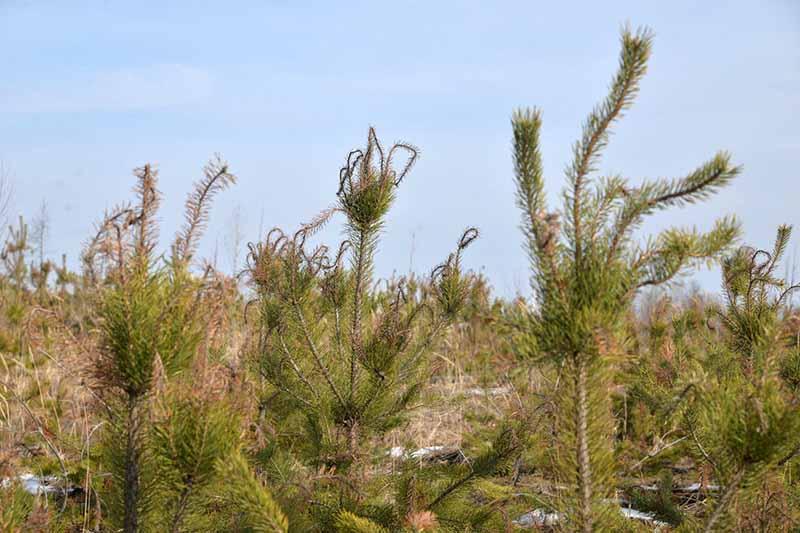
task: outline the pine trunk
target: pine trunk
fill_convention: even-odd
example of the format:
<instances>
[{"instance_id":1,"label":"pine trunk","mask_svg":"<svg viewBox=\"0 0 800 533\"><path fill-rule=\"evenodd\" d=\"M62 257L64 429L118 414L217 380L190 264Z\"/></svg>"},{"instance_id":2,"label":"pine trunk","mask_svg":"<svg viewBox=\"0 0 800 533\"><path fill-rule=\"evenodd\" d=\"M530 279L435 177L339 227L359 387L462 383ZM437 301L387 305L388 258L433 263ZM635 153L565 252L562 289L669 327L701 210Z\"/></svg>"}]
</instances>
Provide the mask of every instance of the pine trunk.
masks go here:
<instances>
[{"instance_id":1,"label":"pine trunk","mask_svg":"<svg viewBox=\"0 0 800 533\"><path fill-rule=\"evenodd\" d=\"M576 386L577 399L576 408L577 452L579 500L579 529L585 533L591 533L593 529L592 506L592 477L588 436L588 373L587 364L584 357L577 355Z\"/></svg>"},{"instance_id":2,"label":"pine trunk","mask_svg":"<svg viewBox=\"0 0 800 533\"><path fill-rule=\"evenodd\" d=\"M139 518L138 513L140 493L140 460L139 437L139 407L136 399L132 398L128 400L127 415L126 444L124 477L124 513L123 532L128 533L136 533L139 529Z\"/></svg>"}]
</instances>

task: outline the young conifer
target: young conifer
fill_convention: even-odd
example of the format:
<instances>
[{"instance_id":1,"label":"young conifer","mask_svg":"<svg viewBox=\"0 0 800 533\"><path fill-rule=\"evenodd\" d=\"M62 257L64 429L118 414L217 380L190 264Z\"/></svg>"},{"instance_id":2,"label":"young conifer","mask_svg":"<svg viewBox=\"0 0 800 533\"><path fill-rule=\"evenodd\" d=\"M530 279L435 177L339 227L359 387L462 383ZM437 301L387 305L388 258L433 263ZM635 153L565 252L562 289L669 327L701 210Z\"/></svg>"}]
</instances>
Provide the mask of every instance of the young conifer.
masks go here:
<instances>
[{"instance_id":1,"label":"young conifer","mask_svg":"<svg viewBox=\"0 0 800 533\"><path fill-rule=\"evenodd\" d=\"M694 264L716 257L738 235L738 224L732 218L723 218L707 233L683 229L670 229L640 245L632 237L646 216L669 207L680 207L707 198L739 173L726 153L720 153L683 178L646 181L636 186L618 175L593 179L611 133L610 128L633 103L650 56L652 37L647 29L636 31L623 30L619 68L610 85L608 96L595 108L584 123L581 138L574 144L572 161L566 168L567 184L563 193L563 208L559 213L547 210L540 147L541 113L538 109L518 110L512 117L517 206L523 211L522 225L532 269L532 284L536 305L529 313L519 348L522 353L555 366L560 376L556 400L556 429L559 445L552 453L560 481L570 488L567 495L552 502L565 516L569 529L584 532L603 529L610 515L618 513L607 503L613 494L615 466L611 437L614 425L611 414L610 395L614 363L623 352L620 336L622 320L639 288L666 283Z\"/></svg>"},{"instance_id":2,"label":"young conifer","mask_svg":"<svg viewBox=\"0 0 800 533\"><path fill-rule=\"evenodd\" d=\"M31 250L29 242L29 229L23 218L20 215L17 227L11 226L8 227L8 236L0 254L0 260L2 260L5 275L3 280L4 284L10 283L18 295L25 289L26 278L28 274L28 267L26 263L26 253Z\"/></svg>"},{"instance_id":3,"label":"young conifer","mask_svg":"<svg viewBox=\"0 0 800 533\"><path fill-rule=\"evenodd\" d=\"M461 253L478 236L475 229L466 230L450 258L431 273L428 297L407 292L405 280L396 284L387 298L375 288L372 271L379 238L397 189L417 159L417 150L408 144L395 144L386 151L370 128L365 150L352 151L340 173L338 203L292 236L273 229L264 242L251 246L249 269L256 293L260 319L256 360L259 373L269 385L269 403L263 407L280 418L278 447L299 456L301 462L318 473L312 490L314 502L303 516L290 517L293 527L305 522L308 531L356 530L374 518L376 531L387 526L398 532L407 515L383 496L373 501L364 495L369 480L367 475L374 439L401 425L426 379L427 357L431 344L457 316L467 295L468 283L461 269ZM308 238L335 213L344 213L347 239L332 253L323 245L309 251ZM497 465L488 459L473 476L459 468L448 481L465 479L452 488L446 482L439 488L448 494L427 496L421 512L438 512L448 498ZM401 153L406 159L395 167Z\"/></svg>"},{"instance_id":4,"label":"young conifer","mask_svg":"<svg viewBox=\"0 0 800 533\"><path fill-rule=\"evenodd\" d=\"M131 533L162 525L164 530L178 532L202 523L202 509L207 488L215 478L219 461L234 453L238 435L236 420L222 402L212 404L188 389L200 385L181 378L189 372L203 334L204 320L201 312L204 295L204 280L191 274L190 265L198 237L204 227L213 195L235 181L225 164L217 159L206 167L205 176L187 202L186 223L175 239L169 261L163 261L156 254L158 227L155 217L160 203L156 171L149 165L137 170L137 205L118 208L105 220L85 256L89 271L95 272L95 263L104 260L108 277L100 296L101 342L97 373L107 421L103 451L113 478L103 499L111 525L119 530Z\"/></svg>"},{"instance_id":5,"label":"young conifer","mask_svg":"<svg viewBox=\"0 0 800 533\"><path fill-rule=\"evenodd\" d=\"M791 231L789 226L780 226L772 251L742 248L725 260L723 267L723 283L725 306L718 314L725 332L725 344L710 347L710 351L721 364L698 384L698 393L689 420L689 431L693 438L699 460L710 465L720 488L701 528L703 532L730 531L736 500L745 500L757 494L762 480L792 458L800 445L800 413L797 394L781 380L778 370L781 358L785 356L786 344L782 329L782 313L787 297L800 286L790 286L776 274L778 264L786 249Z\"/></svg>"}]
</instances>

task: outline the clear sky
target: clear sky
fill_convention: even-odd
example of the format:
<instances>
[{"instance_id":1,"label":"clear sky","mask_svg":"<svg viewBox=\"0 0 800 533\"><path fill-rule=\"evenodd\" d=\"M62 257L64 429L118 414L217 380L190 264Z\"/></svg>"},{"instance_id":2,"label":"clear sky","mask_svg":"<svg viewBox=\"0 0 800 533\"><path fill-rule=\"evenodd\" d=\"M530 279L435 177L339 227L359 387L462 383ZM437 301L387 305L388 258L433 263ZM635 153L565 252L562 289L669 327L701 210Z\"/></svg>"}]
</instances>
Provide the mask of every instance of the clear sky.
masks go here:
<instances>
[{"instance_id":1,"label":"clear sky","mask_svg":"<svg viewBox=\"0 0 800 533\"><path fill-rule=\"evenodd\" d=\"M295 227L335 200L338 170L349 150L363 144L369 124L385 142L404 139L422 148L420 162L402 185L377 262L378 274L429 268L445 257L466 225L479 226L483 236L468 253L467 266L486 271L498 293L508 295L527 290L527 265L517 224L510 152L510 114L515 107L537 105L544 109L543 152L551 199L555 201L563 183L563 170L586 113L603 95L617 63L619 29L625 23L650 26L656 34L653 58L637 103L617 128L601 170L636 178L684 175L719 149L729 149L744 171L739 180L712 201L653 219L642 231L648 232L673 224L708 228L716 216L734 212L744 221L746 242L768 247L778 223L800 224L800 3L793 0L730 1L474 2L220 1L216 2L0 0L0 159L10 169L15 188L13 211L31 217L46 200L52 225L47 252L56 259L64 251L73 260L105 208L130 197L131 169L148 161L158 164L164 196L163 224L167 238L179 224L184 196L213 152L221 152L241 181L216 204L201 252L210 257L217 248L220 264L230 270L232 229L238 216L244 241L258 239L259 227ZM720 285L714 272L694 276L707 289ZM327 240L339 238L337 225L322 235Z\"/></svg>"}]
</instances>

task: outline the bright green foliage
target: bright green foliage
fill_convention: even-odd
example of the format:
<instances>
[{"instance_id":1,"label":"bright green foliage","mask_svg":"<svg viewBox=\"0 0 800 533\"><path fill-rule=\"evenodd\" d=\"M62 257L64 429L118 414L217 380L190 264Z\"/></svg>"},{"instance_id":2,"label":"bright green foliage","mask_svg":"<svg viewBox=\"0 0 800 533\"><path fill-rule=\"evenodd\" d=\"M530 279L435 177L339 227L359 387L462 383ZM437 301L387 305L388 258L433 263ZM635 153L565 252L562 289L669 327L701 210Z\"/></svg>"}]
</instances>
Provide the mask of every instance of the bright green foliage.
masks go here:
<instances>
[{"instance_id":1,"label":"bright green foliage","mask_svg":"<svg viewBox=\"0 0 800 533\"><path fill-rule=\"evenodd\" d=\"M780 324L781 309L787 295L798 287L787 287L786 283L774 274L789 240L790 227L781 226L772 252L743 248L727 259L722 267L726 308L719 313L726 335L725 355L727 364L719 368L700 385L693 411L697 413L689 418L689 429L696 444L698 459L710 463L721 486L718 498L707 516L703 531L726 531L732 514L734 501L752 495L765 475L790 459L800 444L800 412L797 408L797 394L787 389L777 373L778 364L785 351Z\"/></svg>"},{"instance_id":2,"label":"bright green foliage","mask_svg":"<svg viewBox=\"0 0 800 533\"><path fill-rule=\"evenodd\" d=\"M103 334L106 341L104 349L108 357L104 360L103 375L110 385L120 387L129 398L140 398L151 390L157 366L161 366L165 375L170 376L186 368L200 339L200 328L192 315L191 302L181 292L184 281L171 277L165 271L147 272L133 272L124 285L112 288L103 296Z\"/></svg>"},{"instance_id":3,"label":"bright green foliage","mask_svg":"<svg viewBox=\"0 0 800 533\"><path fill-rule=\"evenodd\" d=\"M592 180L610 136L610 128L632 103L649 60L652 38L648 30L624 31L618 72L612 80L608 96L586 119L580 140L573 147L573 159L566 169L567 184L563 193L563 207L560 213L547 211L540 148L541 113L538 109L517 111L512 118L517 203L523 212L522 226L532 267L532 283L537 306L529 314L524 334L520 338L519 352L556 365L560 373L559 388L555 394L557 446L553 456L561 481L572 489L555 503L575 530L586 531L606 528L610 506L605 502L613 494L615 466L611 438L614 423L611 417L610 393L614 363L624 352L620 339L622 320L639 288L666 283L696 263L713 259L731 243L738 234L738 224L731 218L722 219L706 234L695 230L669 229L639 246L632 237L646 216L669 207L678 207L705 199L730 181L739 171L722 152L681 179L648 181L635 186L618 175Z\"/></svg>"},{"instance_id":4,"label":"bright green foliage","mask_svg":"<svg viewBox=\"0 0 800 533\"><path fill-rule=\"evenodd\" d=\"M15 484L7 487L0 485L0 531L11 533L20 533L24 531L25 524L34 507L34 500L33 496L27 493L19 486Z\"/></svg>"},{"instance_id":5,"label":"bright green foliage","mask_svg":"<svg viewBox=\"0 0 800 533\"><path fill-rule=\"evenodd\" d=\"M168 404L159 409L164 412L158 416L154 425L152 442L153 454L157 460L158 485L155 490L161 507L159 515L168 518L169 530L174 532L186 530L209 530L209 526L203 526L209 515L206 507L207 499L215 494L226 481L218 475L217 466L228 460L233 453L238 439L239 422L233 412L220 400L198 398L190 395L184 398L174 394L162 402Z\"/></svg>"},{"instance_id":6,"label":"bright green foliage","mask_svg":"<svg viewBox=\"0 0 800 533\"><path fill-rule=\"evenodd\" d=\"M237 530L258 533L284 533L289 531L288 522L280 507L275 501L270 493L253 474L247 462L239 452L219 460L218 468L221 476L224 480L223 491L226 495L226 499L236 508L239 514Z\"/></svg>"},{"instance_id":7,"label":"bright green foliage","mask_svg":"<svg viewBox=\"0 0 800 533\"><path fill-rule=\"evenodd\" d=\"M365 518L353 514L347 511L341 511L336 519L336 529L337 533L388 533L388 530L373 522Z\"/></svg>"}]
</instances>

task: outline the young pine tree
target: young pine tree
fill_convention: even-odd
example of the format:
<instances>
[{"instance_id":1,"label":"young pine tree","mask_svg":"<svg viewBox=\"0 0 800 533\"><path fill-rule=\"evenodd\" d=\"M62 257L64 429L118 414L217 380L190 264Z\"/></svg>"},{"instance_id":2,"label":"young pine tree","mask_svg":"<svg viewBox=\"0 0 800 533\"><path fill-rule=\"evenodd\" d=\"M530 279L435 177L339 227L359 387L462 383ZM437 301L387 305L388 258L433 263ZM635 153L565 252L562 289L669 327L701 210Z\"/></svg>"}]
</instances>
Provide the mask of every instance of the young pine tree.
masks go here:
<instances>
[{"instance_id":1,"label":"young pine tree","mask_svg":"<svg viewBox=\"0 0 800 533\"><path fill-rule=\"evenodd\" d=\"M188 279L183 273L173 277L164 268L159 268L154 257L157 234L156 214L160 200L155 171L148 165L136 171L138 206L124 209L126 216L119 221L108 217L103 225L110 231L105 240L110 246L115 267L109 280L109 285L101 295L101 357L98 363L98 376L107 409L107 427L104 450L113 479L106 497L109 518L115 527L127 533L139 531L148 524L149 512L154 505L152 488L156 482L154 460L149 448L152 399L157 381L186 369L200 338L199 322L192 318L193 297L185 289Z\"/></svg>"},{"instance_id":2,"label":"young pine tree","mask_svg":"<svg viewBox=\"0 0 800 533\"><path fill-rule=\"evenodd\" d=\"M725 306L719 314L725 334L726 344L710 348L721 362L698 386L699 391L689 421L689 431L694 440L699 460L710 465L720 489L700 529L705 532L730 530L737 498L744 503L756 496L764 478L792 459L800 445L800 397L780 379L779 364L787 350L782 328L782 313L787 297L800 286L790 286L776 275L777 266L788 244L791 228L782 225L778 230L776 242L772 251L741 248L723 262L723 282Z\"/></svg>"},{"instance_id":3,"label":"young pine tree","mask_svg":"<svg viewBox=\"0 0 800 533\"><path fill-rule=\"evenodd\" d=\"M197 354L207 326L203 311L207 298L205 276L195 276L190 268L198 239L205 226L212 198L236 180L225 163L215 159L205 169L205 175L187 201L185 223L172 244L169 260L156 256L158 226L155 219L160 200L155 170L148 165L136 171L138 203L133 207L123 206L107 217L85 256L88 270L108 273L100 293L101 342L97 373L107 421L102 451L111 479L102 498L111 528L128 533L144 531L228 530L215 525L213 513L217 504L209 496L229 494L244 485L251 486L252 474L239 468L228 473L229 461L237 456L239 426L231 407L205 390ZM285 531L285 518L276 507L258 510L252 523L264 525L257 518L270 511L277 527L258 531ZM242 507L240 515L251 516L253 507ZM258 492L261 502L269 497L261 487ZM223 485L220 472L230 474ZM96 268L96 262L104 262L104 269Z\"/></svg>"},{"instance_id":4,"label":"young pine tree","mask_svg":"<svg viewBox=\"0 0 800 533\"><path fill-rule=\"evenodd\" d=\"M372 272L381 231L399 186L417 159L417 150L407 144L396 144L385 151L371 128L365 149L351 152L341 171L337 205L290 237L274 229L262 243L250 246L249 267L260 317L256 360L258 372L269 388L264 410L276 417L276 442L269 453L287 451L308 469L305 481L311 477L312 505L286 504L299 510L289 519L296 531L360 531L358 524L374 524L374 531L403 529L407 511L430 513L430 520L445 507L447 496L469 486L475 476L461 469L453 473L454 488L442 483L443 496L428 495L420 509L389 502L381 490L378 498L370 498L371 487L387 486L370 475L375 439L401 424L427 378L427 355L432 343L456 317L469 289L460 264L462 251L477 237L477 230L467 230L446 262L432 272L428 297L408 293L401 281L386 298L375 289ZM344 213L347 238L333 254L324 245L310 250L306 240L336 212ZM395 161L402 153L407 158L395 169ZM496 464L487 461L480 475ZM306 493L296 495L306 501ZM280 462L272 456L271 465Z\"/></svg>"},{"instance_id":5,"label":"young pine tree","mask_svg":"<svg viewBox=\"0 0 800 533\"><path fill-rule=\"evenodd\" d=\"M666 283L692 265L715 257L729 245L738 234L738 224L731 218L720 219L709 233L683 229L669 229L639 245L632 236L647 215L672 207L679 207L705 199L727 183L739 172L726 153L720 153L683 178L645 181L637 186L617 175L595 178L602 152L610 139L611 127L633 103L650 56L652 37L648 30L623 31L618 71L611 83L608 96L591 112L573 149L573 159L567 167L562 211L554 212L547 210L540 145L541 113L538 109L518 110L512 117L517 203L523 213L522 226L531 263L535 306L529 313L519 348L522 353L554 365L560 375L555 420L558 445L552 454L561 483L569 487L565 496L557 498L553 505L565 514L567 528L585 532L604 529L615 512L607 502L613 496L615 464L612 446L613 422L610 408L613 369L623 350L621 339L622 320L639 288Z\"/></svg>"}]
</instances>

